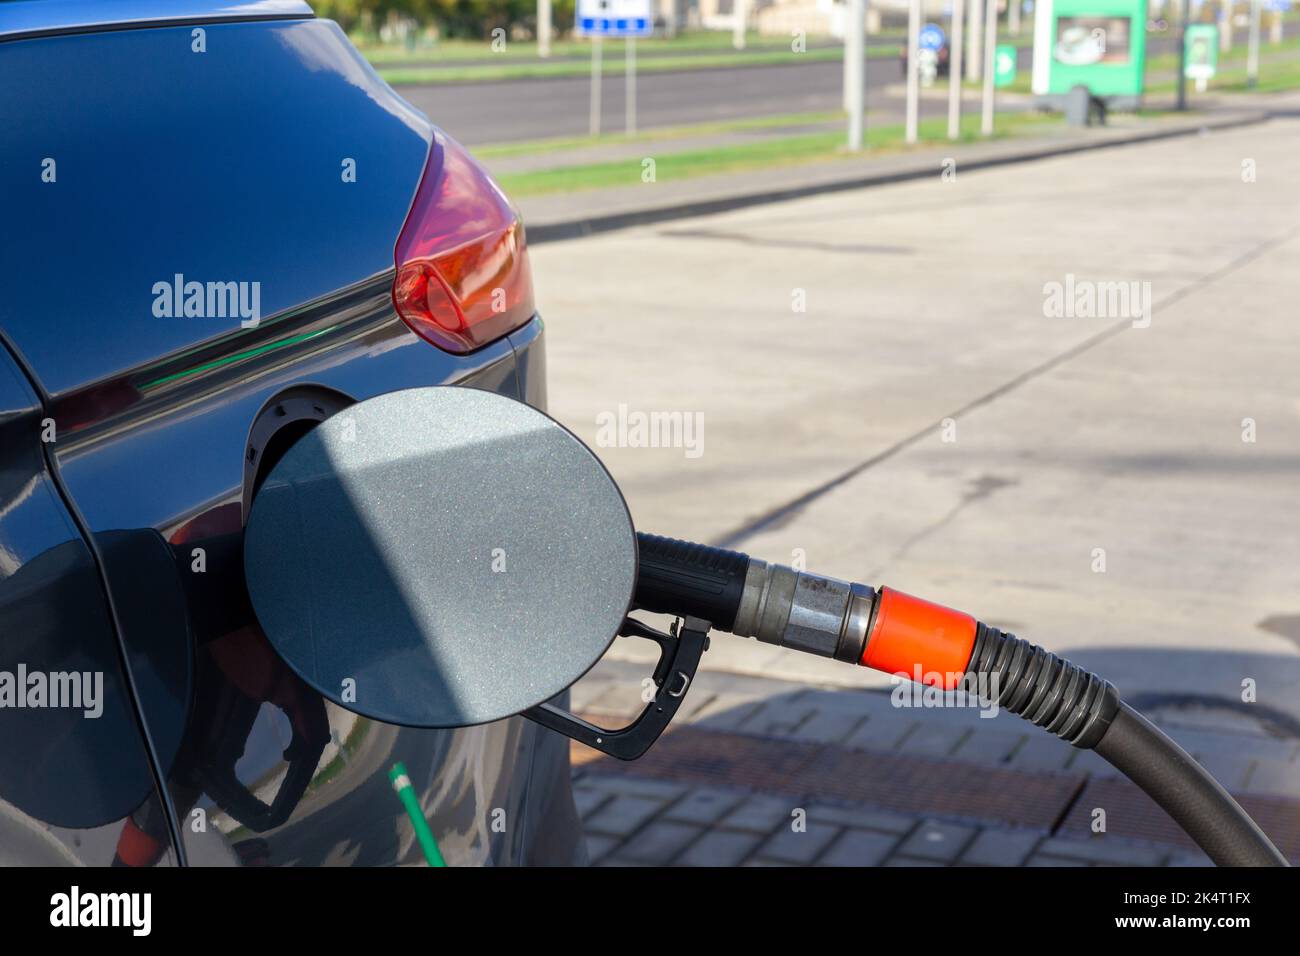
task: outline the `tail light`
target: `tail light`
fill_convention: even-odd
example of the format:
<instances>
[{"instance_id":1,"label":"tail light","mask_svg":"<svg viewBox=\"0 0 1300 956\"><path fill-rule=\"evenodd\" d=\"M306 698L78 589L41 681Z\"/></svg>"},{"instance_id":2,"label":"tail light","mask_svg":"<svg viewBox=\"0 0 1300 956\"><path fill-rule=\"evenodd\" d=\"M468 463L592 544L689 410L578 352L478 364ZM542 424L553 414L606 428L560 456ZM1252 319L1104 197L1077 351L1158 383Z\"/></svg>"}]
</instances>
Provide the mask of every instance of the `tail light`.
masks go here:
<instances>
[{"instance_id":1,"label":"tail light","mask_svg":"<svg viewBox=\"0 0 1300 956\"><path fill-rule=\"evenodd\" d=\"M427 165L412 208L397 241L395 253L397 272L392 295L398 315L420 336L448 352L465 353L481 347L528 322L534 311L531 277L526 251L523 225L516 211L486 171L458 143L436 129Z\"/></svg>"}]
</instances>

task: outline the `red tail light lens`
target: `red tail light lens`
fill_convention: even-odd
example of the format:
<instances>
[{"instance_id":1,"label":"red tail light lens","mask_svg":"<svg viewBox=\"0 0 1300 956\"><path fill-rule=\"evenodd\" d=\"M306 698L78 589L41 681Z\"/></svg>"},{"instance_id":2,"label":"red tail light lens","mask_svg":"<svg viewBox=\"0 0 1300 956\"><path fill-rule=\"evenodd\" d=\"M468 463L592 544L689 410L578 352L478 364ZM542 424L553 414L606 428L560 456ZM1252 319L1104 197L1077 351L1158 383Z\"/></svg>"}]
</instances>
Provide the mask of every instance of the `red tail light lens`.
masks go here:
<instances>
[{"instance_id":1,"label":"red tail light lens","mask_svg":"<svg viewBox=\"0 0 1300 956\"><path fill-rule=\"evenodd\" d=\"M397 273L392 296L398 313L417 334L448 352L465 353L480 348L528 322L535 310L522 222L498 186L463 147L436 129L428 163L411 211L399 237L395 253Z\"/></svg>"}]
</instances>

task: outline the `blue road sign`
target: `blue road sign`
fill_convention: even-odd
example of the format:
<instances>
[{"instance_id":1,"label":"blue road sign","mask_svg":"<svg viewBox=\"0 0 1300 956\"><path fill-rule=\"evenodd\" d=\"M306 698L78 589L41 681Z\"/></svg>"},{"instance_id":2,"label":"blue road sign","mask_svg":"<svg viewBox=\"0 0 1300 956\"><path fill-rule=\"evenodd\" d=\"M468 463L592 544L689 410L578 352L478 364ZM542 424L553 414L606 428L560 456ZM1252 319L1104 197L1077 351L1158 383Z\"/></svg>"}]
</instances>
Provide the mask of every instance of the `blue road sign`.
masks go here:
<instances>
[{"instance_id":1,"label":"blue road sign","mask_svg":"<svg viewBox=\"0 0 1300 956\"><path fill-rule=\"evenodd\" d=\"M918 49L929 50L937 51L944 46L946 39L943 29L935 24L927 24L919 31L918 40Z\"/></svg>"},{"instance_id":2,"label":"blue road sign","mask_svg":"<svg viewBox=\"0 0 1300 956\"><path fill-rule=\"evenodd\" d=\"M653 32L653 19L649 0L578 0L575 21L579 32L589 36L606 36L613 37L646 36Z\"/></svg>"}]
</instances>

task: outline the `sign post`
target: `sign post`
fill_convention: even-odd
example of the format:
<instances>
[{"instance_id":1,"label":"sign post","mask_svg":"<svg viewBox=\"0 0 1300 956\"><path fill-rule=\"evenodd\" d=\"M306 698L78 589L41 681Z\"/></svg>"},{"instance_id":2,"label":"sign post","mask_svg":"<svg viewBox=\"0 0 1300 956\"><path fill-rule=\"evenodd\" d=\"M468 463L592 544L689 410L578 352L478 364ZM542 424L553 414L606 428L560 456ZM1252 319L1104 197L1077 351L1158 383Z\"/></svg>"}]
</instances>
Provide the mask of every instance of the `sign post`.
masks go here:
<instances>
[{"instance_id":1,"label":"sign post","mask_svg":"<svg viewBox=\"0 0 1300 956\"><path fill-rule=\"evenodd\" d=\"M919 91L918 63L920 23L920 8L921 0L909 0L907 66L905 139L908 144L917 143L918 133Z\"/></svg>"},{"instance_id":2,"label":"sign post","mask_svg":"<svg viewBox=\"0 0 1300 956\"><path fill-rule=\"evenodd\" d=\"M984 36L985 44L983 58L983 98L981 132L983 136L991 136L994 131L994 60L997 32L997 0L986 0L986 21L984 27Z\"/></svg>"},{"instance_id":3,"label":"sign post","mask_svg":"<svg viewBox=\"0 0 1300 956\"><path fill-rule=\"evenodd\" d=\"M864 133L865 89L865 16L866 0L849 0L849 17L845 36L844 57L844 81L845 105L848 121L848 135L847 148L851 151L858 151L863 147Z\"/></svg>"},{"instance_id":4,"label":"sign post","mask_svg":"<svg viewBox=\"0 0 1300 956\"><path fill-rule=\"evenodd\" d=\"M634 135L636 131L636 38L634 34L625 39L625 133L629 136Z\"/></svg>"},{"instance_id":5,"label":"sign post","mask_svg":"<svg viewBox=\"0 0 1300 956\"><path fill-rule=\"evenodd\" d=\"M1291 9L1292 5L1291 0L1267 0L1266 7L1273 15L1270 27L1270 43L1274 45L1282 43L1283 38L1283 15Z\"/></svg>"},{"instance_id":6,"label":"sign post","mask_svg":"<svg viewBox=\"0 0 1300 956\"><path fill-rule=\"evenodd\" d=\"M602 106L601 99L602 75L603 71L602 60L602 38L599 34L592 38L591 78L589 108L589 136L594 137L600 135Z\"/></svg>"},{"instance_id":7,"label":"sign post","mask_svg":"<svg viewBox=\"0 0 1300 956\"><path fill-rule=\"evenodd\" d=\"M1253 89L1258 86L1260 32L1261 22L1261 0L1251 0L1251 5L1249 27L1249 41L1247 64L1247 76L1248 88Z\"/></svg>"},{"instance_id":8,"label":"sign post","mask_svg":"<svg viewBox=\"0 0 1300 956\"><path fill-rule=\"evenodd\" d=\"M578 0L575 18L576 33L592 39L592 66L589 129L591 137L599 135L601 122L602 41L603 37L621 37L627 40L625 51L626 76L625 101L626 119L625 128L630 135L636 129L636 84L635 37L651 35L653 28L650 0Z\"/></svg>"},{"instance_id":9,"label":"sign post","mask_svg":"<svg viewBox=\"0 0 1300 956\"><path fill-rule=\"evenodd\" d=\"M543 58L549 58L551 51L552 29L552 0L538 0L537 9L537 35L538 57Z\"/></svg>"},{"instance_id":10,"label":"sign post","mask_svg":"<svg viewBox=\"0 0 1300 956\"><path fill-rule=\"evenodd\" d=\"M920 29L918 37L918 60L921 82L927 88L932 86L937 76L940 52L947 41L943 29L936 24L928 23Z\"/></svg>"},{"instance_id":11,"label":"sign post","mask_svg":"<svg viewBox=\"0 0 1300 956\"><path fill-rule=\"evenodd\" d=\"M963 0L952 0L951 21L951 39L949 55L949 93L948 116L948 139L953 140L960 139L961 104L962 88L963 18L964 14Z\"/></svg>"}]
</instances>

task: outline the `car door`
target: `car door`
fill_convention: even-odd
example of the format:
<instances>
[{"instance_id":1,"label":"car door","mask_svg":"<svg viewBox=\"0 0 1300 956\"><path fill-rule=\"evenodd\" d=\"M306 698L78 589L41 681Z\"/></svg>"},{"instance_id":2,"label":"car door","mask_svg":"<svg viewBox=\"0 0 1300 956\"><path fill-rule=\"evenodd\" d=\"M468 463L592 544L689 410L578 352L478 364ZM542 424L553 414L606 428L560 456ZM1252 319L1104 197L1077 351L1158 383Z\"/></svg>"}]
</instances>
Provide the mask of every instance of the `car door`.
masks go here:
<instances>
[{"instance_id":1,"label":"car door","mask_svg":"<svg viewBox=\"0 0 1300 956\"><path fill-rule=\"evenodd\" d=\"M65 503L46 456L55 428L20 366L0 340L0 863L7 865L170 865L176 862L172 836L133 691L122 665L121 649L100 572L99 557Z\"/></svg>"}]
</instances>

